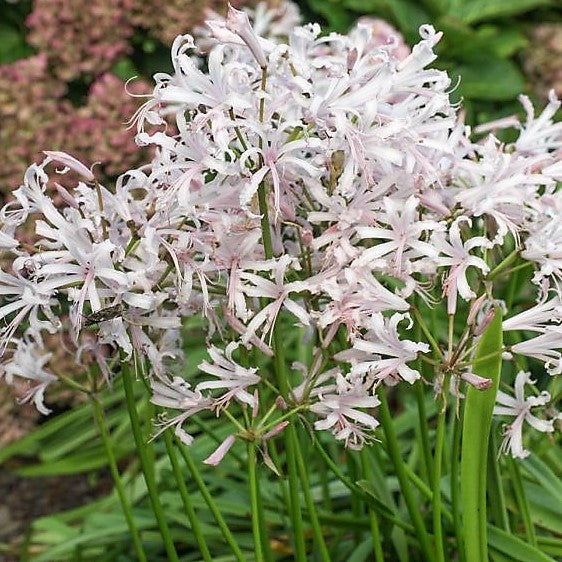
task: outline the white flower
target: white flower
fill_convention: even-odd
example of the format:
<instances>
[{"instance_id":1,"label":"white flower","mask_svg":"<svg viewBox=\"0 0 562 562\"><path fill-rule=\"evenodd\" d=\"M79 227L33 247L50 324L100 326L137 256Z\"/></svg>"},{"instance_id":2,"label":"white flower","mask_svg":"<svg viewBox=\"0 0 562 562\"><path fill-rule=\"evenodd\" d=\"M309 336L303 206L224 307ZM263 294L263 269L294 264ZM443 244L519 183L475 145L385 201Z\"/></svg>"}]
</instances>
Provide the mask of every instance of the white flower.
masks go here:
<instances>
[{"instance_id":1,"label":"white flower","mask_svg":"<svg viewBox=\"0 0 562 562\"><path fill-rule=\"evenodd\" d=\"M361 449L364 443L372 440L372 432L378 425L378 421L371 415L357 408L376 408L380 403L377 397L370 394L369 389L362 381L362 377L352 377L344 378L341 374L337 374L336 382L337 386L336 393L330 388L329 394L323 394L321 386L318 390L319 400L310 406L311 411L324 419L314 422L315 429L320 430L331 429L336 439L344 442L345 446L354 449Z\"/></svg>"},{"instance_id":2,"label":"white flower","mask_svg":"<svg viewBox=\"0 0 562 562\"><path fill-rule=\"evenodd\" d=\"M15 348L10 359L0 366L0 375L4 377L8 384L12 384L14 376L32 381L35 385L19 400L23 403L32 399L38 411L44 415L48 415L52 411L44 405L44 394L48 385L57 380L57 377L47 371L45 367L51 359L53 353L45 353L38 343L29 337L24 339L14 340Z\"/></svg>"},{"instance_id":3,"label":"white flower","mask_svg":"<svg viewBox=\"0 0 562 562\"><path fill-rule=\"evenodd\" d=\"M405 319L410 319L409 315L396 313L390 319L384 318L382 314L376 313L371 316L367 325L369 329L363 339L357 339L353 345L353 349L369 355L368 359L361 360L352 366L351 373L356 374L369 374L377 380L384 380L388 378L390 383L397 376L410 383L420 378L420 373L405 364L416 359L418 352L426 353L430 350L427 344L400 339L397 330L398 324Z\"/></svg>"},{"instance_id":4,"label":"white flower","mask_svg":"<svg viewBox=\"0 0 562 562\"><path fill-rule=\"evenodd\" d=\"M562 354L560 350L562 349L562 325L552 325L544 328L544 331L537 337L512 345L510 349L514 353L534 358L545 363L548 372L553 375L562 373Z\"/></svg>"},{"instance_id":5,"label":"white flower","mask_svg":"<svg viewBox=\"0 0 562 562\"><path fill-rule=\"evenodd\" d=\"M547 404L551 400L548 392L544 391L538 396L531 396L525 399L524 385L536 382L531 379L530 373L521 371L517 375L514 387L515 398L499 390L497 394L497 404L494 409L494 414L502 416L514 416L515 420L510 424L506 426L504 431L505 437L500 449L500 453L509 451L514 458L525 458L531 453L523 448L522 436L522 428L525 421L539 432L554 432L553 420L542 420L531 414L531 408Z\"/></svg>"},{"instance_id":6,"label":"white flower","mask_svg":"<svg viewBox=\"0 0 562 562\"><path fill-rule=\"evenodd\" d=\"M384 199L384 212L379 216L378 221L382 225L378 227L357 227L356 231L360 239L389 240L385 242L380 242L364 251L356 261L361 264L365 264L372 260L391 255L396 272L401 272L405 253L409 259L419 256L436 258L438 253L437 247L420 239L423 233L428 231L442 229L441 225L431 220L419 220L418 201L413 195L405 201L395 200L388 197Z\"/></svg>"},{"instance_id":7,"label":"white flower","mask_svg":"<svg viewBox=\"0 0 562 562\"><path fill-rule=\"evenodd\" d=\"M448 241L443 234L438 232L433 234L431 242L439 252L446 255L436 258L437 265L449 267L446 280L443 285L444 293L448 297L447 314L454 314L456 310L457 292L464 299L468 301L476 296L469 286L466 276L466 272L469 267L477 267L485 276L489 271L489 267L482 258L469 254L475 248L490 248L492 244L488 239L480 236L469 238L464 244L461 237L459 226L461 222L466 222L470 228L472 221L466 217L459 217L452 224L449 230Z\"/></svg>"},{"instance_id":8,"label":"white flower","mask_svg":"<svg viewBox=\"0 0 562 562\"><path fill-rule=\"evenodd\" d=\"M200 370L218 378L218 380L201 382L196 387L196 391L211 389L227 389L226 393L213 400L213 407L218 413L221 408L227 407L233 398L252 407L256 406L256 397L247 391L248 387L258 384L261 379L256 368L244 368L233 360L232 354L239 345L235 342L231 342L224 352L212 345L208 350L212 362L204 361L198 366Z\"/></svg>"},{"instance_id":9,"label":"white flower","mask_svg":"<svg viewBox=\"0 0 562 562\"><path fill-rule=\"evenodd\" d=\"M558 296L547 301L542 302L530 308L503 321L502 325L503 331L519 330L526 331L545 332L548 324L553 322L562 323L562 300Z\"/></svg>"},{"instance_id":10,"label":"white flower","mask_svg":"<svg viewBox=\"0 0 562 562\"><path fill-rule=\"evenodd\" d=\"M164 378L160 380L151 380L151 385L152 393L151 402L156 405L164 407L184 411L170 420L166 420L161 423L161 427L155 437L163 431L172 426L175 426L175 434L179 437L181 441L187 445L191 445L193 441L193 437L186 432L182 426L189 417L203 410L210 409L212 404L211 399L203 396L199 391L190 389L190 384L181 377L175 377L172 379Z\"/></svg>"}]
</instances>

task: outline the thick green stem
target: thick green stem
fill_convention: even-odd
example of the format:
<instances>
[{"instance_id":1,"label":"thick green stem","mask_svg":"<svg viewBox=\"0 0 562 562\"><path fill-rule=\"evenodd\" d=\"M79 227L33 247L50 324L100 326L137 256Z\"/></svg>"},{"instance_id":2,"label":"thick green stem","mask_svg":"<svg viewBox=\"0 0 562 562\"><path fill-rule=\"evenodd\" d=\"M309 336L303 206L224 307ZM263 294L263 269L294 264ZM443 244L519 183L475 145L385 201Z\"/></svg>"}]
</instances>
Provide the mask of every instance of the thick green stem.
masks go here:
<instances>
[{"instance_id":1,"label":"thick green stem","mask_svg":"<svg viewBox=\"0 0 562 562\"><path fill-rule=\"evenodd\" d=\"M461 433L461 421L462 417L455 415L453 423L451 474L450 484L451 486L451 497L453 521L457 543L459 562L465 562L464 535L461 517L459 480L460 472L460 455Z\"/></svg>"},{"instance_id":2,"label":"thick green stem","mask_svg":"<svg viewBox=\"0 0 562 562\"><path fill-rule=\"evenodd\" d=\"M381 403L380 408L381 423L386 439L388 453L394 466L400 485L401 491L403 495L419 541L426 560L433 562L435 559L432 547L419 510L412 492L404 466L403 458L399 449L398 441L394 430L392 417L388 405L386 398L385 389L381 386L378 390L378 395Z\"/></svg>"},{"instance_id":3,"label":"thick green stem","mask_svg":"<svg viewBox=\"0 0 562 562\"><path fill-rule=\"evenodd\" d=\"M147 562L147 560L134 520L131 508L127 500L127 498L117 465L111 442L109 433L105 421L105 417L100 403L96 397L92 397L91 403L93 407L95 420L100 432L101 439L107 456L109 466L126 521L130 531L137 557L140 562Z\"/></svg>"},{"instance_id":4,"label":"thick green stem","mask_svg":"<svg viewBox=\"0 0 562 562\"><path fill-rule=\"evenodd\" d=\"M133 388L134 378L130 365L126 361L122 361L122 374L124 385L126 401L134 439L143 474L145 479L150 500L166 550L169 562L179 562L179 560L164 514L160 500L156 483L154 467L151 462L147 453L136 406L136 402Z\"/></svg>"},{"instance_id":5,"label":"thick green stem","mask_svg":"<svg viewBox=\"0 0 562 562\"><path fill-rule=\"evenodd\" d=\"M358 467L356 466L354 458L352 456L352 451L346 449L345 453L347 461L347 468L348 474L350 478L353 482L357 482L360 478L358 472ZM351 497L351 508L353 516L358 517L363 516L361 501L359 496L353 494ZM353 540L354 538L355 543L359 543L361 536L359 529L354 532Z\"/></svg>"},{"instance_id":6,"label":"thick green stem","mask_svg":"<svg viewBox=\"0 0 562 562\"><path fill-rule=\"evenodd\" d=\"M304 562L306 558L306 553L302 515L300 507L298 477L295 451L297 444L294 418L284 433L286 451L290 498L290 514L293 530L296 550L295 555L297 560ZM287 378L284 353L284 337L278 323L273 326L274 362L278 387L283 397L287 400L289 392L289 384ZM265 184L262 182L258 189L258 198L261 217L262 239L265 256L268 260L273 258L273 250L270 224L269 219Z\"/></svg>"},{"instance_id":7,"label":"thick green stem","mask_svg":"<svg viewBox=\"0 0 562 562\"><path fill-rule=\"evenodd\" d=\"M466 559L470 562L487 562L488 558L486 488L488 448L492 418L501 371L501 354L497 353L503 347L503 339L501 310L497 309L493 319L480 338L475 360L474 373L492 379L492 386L485 390L478 390L470 385L467 390L463 418L461 461L461 495ZM480 360L487 356L491 356L486 361Z\"/></svg>"},{"instance_id":8,"label":"thick green stem","mask_svg":"<svg viewBox=\"0 0 562 562\"><path fill-rule=\"evenodd\" d=\"M418 420L422 444L422 455L427 471L430 482L433 472L433 467L429 435L428 420L425 404L425 395L424 391L425 387L422 379L415 382L415 387L418 415Z\"/></svg>"},{"instance_id":9,"label":"thick green stem","mask_svg":"<svg viewBox=\"0 0 562 562\"><path fill-rule=\"evenodd\" d=\"M246 560L240 548L236 542L221 513L210 493L198 470L196 465L192 458L190 453L185 445L178 439L177 442L180 452L194 480L202 495L226 541L228 543L239 562L245 562Z\"/></svg>"},{"instance_id":10,"label":"thick green stem","mask_svg":"<svg viewBox=\"0 0 562 562\"><path fill-rule=\"evenodd\" d=\"M190 498L182 473L174 446L173 439L168 428L163 434L167 453L171 463L173 472L184 507L203 559L206 562L212 562L212 558L210 554L206 540L202 532L201 527Z\"/></svg>"},{"instance_id":11,"label":"thick green stem","mask_svg":"<svg viewBox=\"0 0 562 562\"><path fill-rule=\"evenodd\" d=\"M374 558L375 562L384 562L384 555L382 547L381 538L377 516L374 510L369 505L368 509L371 532L373 543ZM360 453L363 476L367 481L372 482L372 473L368 458L366 449L364 447Z\"/></svg>"}]
</instances>

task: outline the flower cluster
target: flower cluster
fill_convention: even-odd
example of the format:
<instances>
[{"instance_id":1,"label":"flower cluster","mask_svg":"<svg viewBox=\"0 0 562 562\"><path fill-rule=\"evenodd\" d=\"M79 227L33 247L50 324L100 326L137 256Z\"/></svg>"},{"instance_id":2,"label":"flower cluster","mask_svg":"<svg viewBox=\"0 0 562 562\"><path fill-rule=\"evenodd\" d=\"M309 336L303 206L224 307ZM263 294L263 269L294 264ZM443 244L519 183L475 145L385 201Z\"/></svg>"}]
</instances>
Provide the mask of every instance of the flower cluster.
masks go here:
<instances>
[{"instance_id":1,"label":"flower cluster","mask_svg":"<svg viewBox=\"0 0 562 562\"><path fill-rule=\"evenodd\" d=\"M29 43L47 56L56 76L65 81L69 81L83 74L95 76L110 68L113 63L130 50L129 40L133 32L133 27L127 15L133 5L133 0L103 0L90 3L85 5L75 0L70 2L66 0L34 0L33 9L26 22L30 30L28 37Z\"/></svg>"},{"instance_id":2,"label":"flower cluster","mask_svg":"<svg viewBox=\"0 0 562 562\"><path fill-rule=\"evenodd\" d=\"M22 173L32 161L40 162L44 156L39 148L48 147L73 153L90 163L101 163L102 178L116 177L124 168L139 166L151 160L146 151L139 150L134 141L135 134L127 126L126 121L140 105L139 99L131 96L146 94L150 89L145 82L136 79L127 86L122 80L109 73L104 74L93 83L83 105L76 109L64 98L65 86L48 75L46 57L42 54L10 64L0 66L0 99L3 123L0 133L0 145L4 156L0 164L0 188L2 192L7 192L20 186Z\"/></svg>"},{"instance_id":3,"label":"flower cluster","mask_svg":"<svg viewBox=\"0 0 562 562\"><path fill-rule=\"evenodd\" d=\"M54 149L62 149L65 141L66 130L63 124L71 109L70 103L64 101L65 86L49 76L47 68L47 58L43 53L11 64L0 65L0 108L2 120L0 131L0 149L2 156L0 163L0 187L1 191L18 187L21 182L21 176L29 164L42 156L38 147L50 147Z\"/></svg>"},{"instance_id":4,"label":"flower cluster","mask_svg":"<svg viewBox=\"0 0 562 562\"><path fill-rule=\"evenodd\" d=\"M50 152L44 161L29 168L13 203L1 209L0 245L14 255L12 270L0 276L0 292L7 301L0 309L5 376L33 378L29 396L42 410L44 388L57 379L42 348L45 333L69 331L79 356L85 352L94 355L104 375L110 377L115 355L134 356L152 385L154 403L180 412L163 426L173 425L186 444L193 441L186 428L190 416L205 410L222 417L235 402L250 410L254 420L251 438L265 441L286 426L285 410L313 416L316 429L329 431L348 447L359 448L373 437L377 389L423 379L417 361L431 352L412 327L421 303L435 305L442 297L449 317L469 311L466 328L455 347L450 339L446 360L432 384L441 393L444 371L483 390L490 382L467 371L473 343L490 319L494 280L504 267L503 258L526 260L534 269L537 298L553 297L553 304L506 320L505 330L536 330L532 354L521 342L505 351L537 358L554 374L560 371L560 326L551 316L562 298L560 250L561 194L555 188L562 175L560 156L562 125L551 120L560 103L555 98L537 118L526 98L521 99L528 114L515 142L506 146L491 135L476 143L448 98L452 83L446 73L431 67L441 35L428 25L420 27L421 41L406 55L395 38L381 45L371 22L360 23L347 35L321 35L317 24L294 28L285 44L258 36L245 13L230 7L227 18L207 22L216 43L208 53L207 72L201 70L192 36L178 36L172 47L173 74L157 74L153 95L138 112L138 144L156 148L151 164L124 173L112 189L101 186L91 170L67 154ZM169 360L182 358L181 325L185 318L199 313L208 326L208 358L199 365L199 374L188 381L174 373ZM283 357L287 332L314 342L311 359L288 370ZM17 231L29 220L36 221L36 242L22 246L17 239ZM59 187L53 167L82 175L73 188ZM68 206L57 210L48 194L52 182ZM501 415L524 411L500 395ZM215 464L235 440L232 435L208 462ZM151 130L172 118L177 129ZM23 369L33 355L35 368ZM276 377L268 366L275 357ZM68 321L61 322L61 311L68 311Z\"/></svg>"}]
</instances>

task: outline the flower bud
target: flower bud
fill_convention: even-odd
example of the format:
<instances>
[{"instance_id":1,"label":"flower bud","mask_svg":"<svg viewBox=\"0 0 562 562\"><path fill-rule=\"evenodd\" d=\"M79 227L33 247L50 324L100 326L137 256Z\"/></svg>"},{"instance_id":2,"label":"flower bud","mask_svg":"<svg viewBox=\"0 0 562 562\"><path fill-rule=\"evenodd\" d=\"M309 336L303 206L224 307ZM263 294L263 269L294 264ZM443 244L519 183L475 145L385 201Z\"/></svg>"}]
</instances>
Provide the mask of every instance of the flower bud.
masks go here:
<instances>
[{"instance_id":1,"label":"flower bud","mask_svg":"<svg viewBox=\"0 0 562 562\"><path fill-rule=\"evenodd\" d=\"M479 323L474 329L474 336L480 336L488 326L492 320L495 314L495 310L492 308L487 311L483 318Z\"/></svg>"},{"instance_id":2,"label":"flower bud","mask_svg":"<svg viewBox=\"0 0 562 562\"><path fill-rule=\"evenodd\" d=\"M467 325L471 326L474 322L479 311L486 297L485 293L472 302L467 319Z\"/></svg>"},{"instance_id":3,"label":"flower bud","mask_svg":"<svg viewBox=\"0 0 562 562\"><path fill-rule=\"evenodd\" d=\"M288 424L290 423L286 420L277 425L271 430L263 435L262 439L265 441L277 435L282 432Z\"/></svg>"},{"instance_id":4,"label":"flower bud","mask_svg":"<svg viewBox=\"0 0 562 562\"><path fill-rule=\"evenodd\" d=\"M229 4L226 22L226 28L240 37L250 50L256 59L261 68L267 67L267 60L264 52L259 42L259 38L251 26L248 16L245 12L236 9L230 4Z\"/></svg>"},{"instance_id":5,"label":"flower bud","mask_svg":"<svg viewBox=\"0 0 562 562\"><path fill-rule=\"evenodd\" d=\"M492 379L485 378L470 372L466 372L461 375L462 380L466 381L469 384L474 387L478 390L484 390L488 388L492 385Z\"/></svg>"},{"instance_id":6,"label":"flower bud","mask_svg":"<svg viewBox=\"0 0 562 562\"><path fill-rule=\"evenodd\" d=\"M208 465L215 466L219 464L235 442L235 438L233 435L229 435L210 456L206 458L203 462Z\"/></svg>"}]
</instances>

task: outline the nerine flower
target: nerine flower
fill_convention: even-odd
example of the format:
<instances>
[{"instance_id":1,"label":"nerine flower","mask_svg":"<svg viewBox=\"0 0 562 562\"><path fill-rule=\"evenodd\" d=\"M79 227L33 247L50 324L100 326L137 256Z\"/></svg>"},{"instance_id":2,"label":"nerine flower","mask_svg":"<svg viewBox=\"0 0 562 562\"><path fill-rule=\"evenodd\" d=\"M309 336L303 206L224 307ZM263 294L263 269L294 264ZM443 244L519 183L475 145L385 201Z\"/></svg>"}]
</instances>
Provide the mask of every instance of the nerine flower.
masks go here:
<instances>
[{"instance_id":1,"label":"nerine flower","mask_svg":"<svg viewBox=\"0 0 562 562\"><path fill-rule=\"evenodd\" d=\"M449 314L455 314L458 294L467 301L476 297L469 285L466 275L468 267L477 267L485 276L489 271L489 267L482 258L473 255L469 252L476 248L491 248L491 243L487 238L480 236L470 237L463 243L460 231L460 223L465 222L470 228L472 221L466 217L460 217L453 222L448 231L448 237L443 233L437 232L432 235L431 242L441 255L436 258L436 263L440 266L444 266L449 268L443 287L444 293L447 297L447 310Z\"/></svg>"},{"instance_id":2,"label":"nerine flower","mask_svg":"<svg viewBox=\"0 0 562 562\"><path fill-rule=\"evenodd\" d=\"M44 415L48 415L52 411L44 405L44 396L47 386L58 379L45 368L52 356L52 353L45 353L39 344L31 338L13 340L15 347L9 360L0 365L0 373L10 385L14 383L14 377L18 377L32 382L33 386L29 389L21 399L21 402L33 401L38 411Z\"/></svg>"},{"instance_id":3,"label":"nerine flower","mask_svg":"<svg viewBox=\"0 0 562 562\"><path fill-rule=\"evenodd\" d=\"M231 342L224 351L213 346L208 350L211 361L203 361L198 368L203 372L215 376L218 380L200 382L196 387L195 391L222 389L227 389L226 393L217 398L213 399L213 408L219 413L221 408L227 407L233 398L252 407L256 407L256 398L246 390L250 387L258 384L261 379L256 368L244 368L233 360L232 354L239 345L235 342Z\"/></svg>"},{"instance_id":4,"label":"nerine flower","mask_svg":"<svg viewBox=\"0 0 562 562\"><path fill-rule=\"evenodd\" d=\"M182 413L169 420L163 421L162 426L158 433L163 431L172 426L175 426L175 434L187 445L191 445L193 441L193 437L182 427L189 417L203 410L211 408L212 403L211 399L203 396L199 391L190 389L191 385L181 377L176 376L171 379L166 378L161 380L154 379L151 382L152 393L151 402L156 405L177 410L182 410Z\"/></svg>"},{"instance_id":5,"label":"nerine flower","mask_svg":"<svg viewBox=\"0 0 562 562\"><path fill-rule=\"evenodd\" d=\"M497 391L497 404L494 409L494 415L507 416L515 416L514 421L505 427L504 432L505 436L499 452L510 453L514 458L525 458L531 453L523 447L523 437L522 433L524 421L538 431L550 433L554 431L553 420L545 420L538 418L530 412L532 408L543 406L550 401L550 394L543 390L539 396L533 396L525 397L525 384L533 384L530 373L520 371L517 375L514 386L515 397L510 396L502 391Z\"/></svg>"},{"instance_id":6,"label":"nerine flower","mask_svg":"<svg viewBox=\"0 0 562 562\"><path fill-rule=\"evenodd\" d=\"M378 421L371 415L361 410L365 408L375 408L381 403L376 396L370 395L368 387L363 381L361 377L346 377L337 373L335 391L330 387L329 393L323 394L321 388L317 389L318 393L318 401L309 406L312 412L323 419L316 421L314 425L317 430L331 430L336 439L344 442L346 446L352 449L361 449L364 443L373 439L372 432L378 425Z\"/></svg>"},{"instance_id":7,"label":"nerine flower","mask_svg":"<svg viewBox=\"0 0 562 562\"><path fill-rule=\"evenodd\" d=\"M381 313L374 313L366 324L367 331L363 339L357 339L353 344L353 349L362 353L363 357L353 364L351 370L352 374L366 374L376 381L396 382L397 377L411 383L420 378L420 373L406 364L416 359L418 352L426 353L430 350L428 344L399 339L398 324L405 319L409 319L409 315L397 313L386 319Z\"/></svg>"},{"instance_id":8,"label":"nerine flower","mask_svg":"<svg viewBox=\"0 0 562 562\"><path fill-rule=\"evenodd\" d=\"M547 371L552 375L558 374L562 373L562 333L562 325L552 325L544 328L543 332L539 336L514 344L510 348L513 353L533 358L545 363Z\"/></svg>"}]
</instances>

